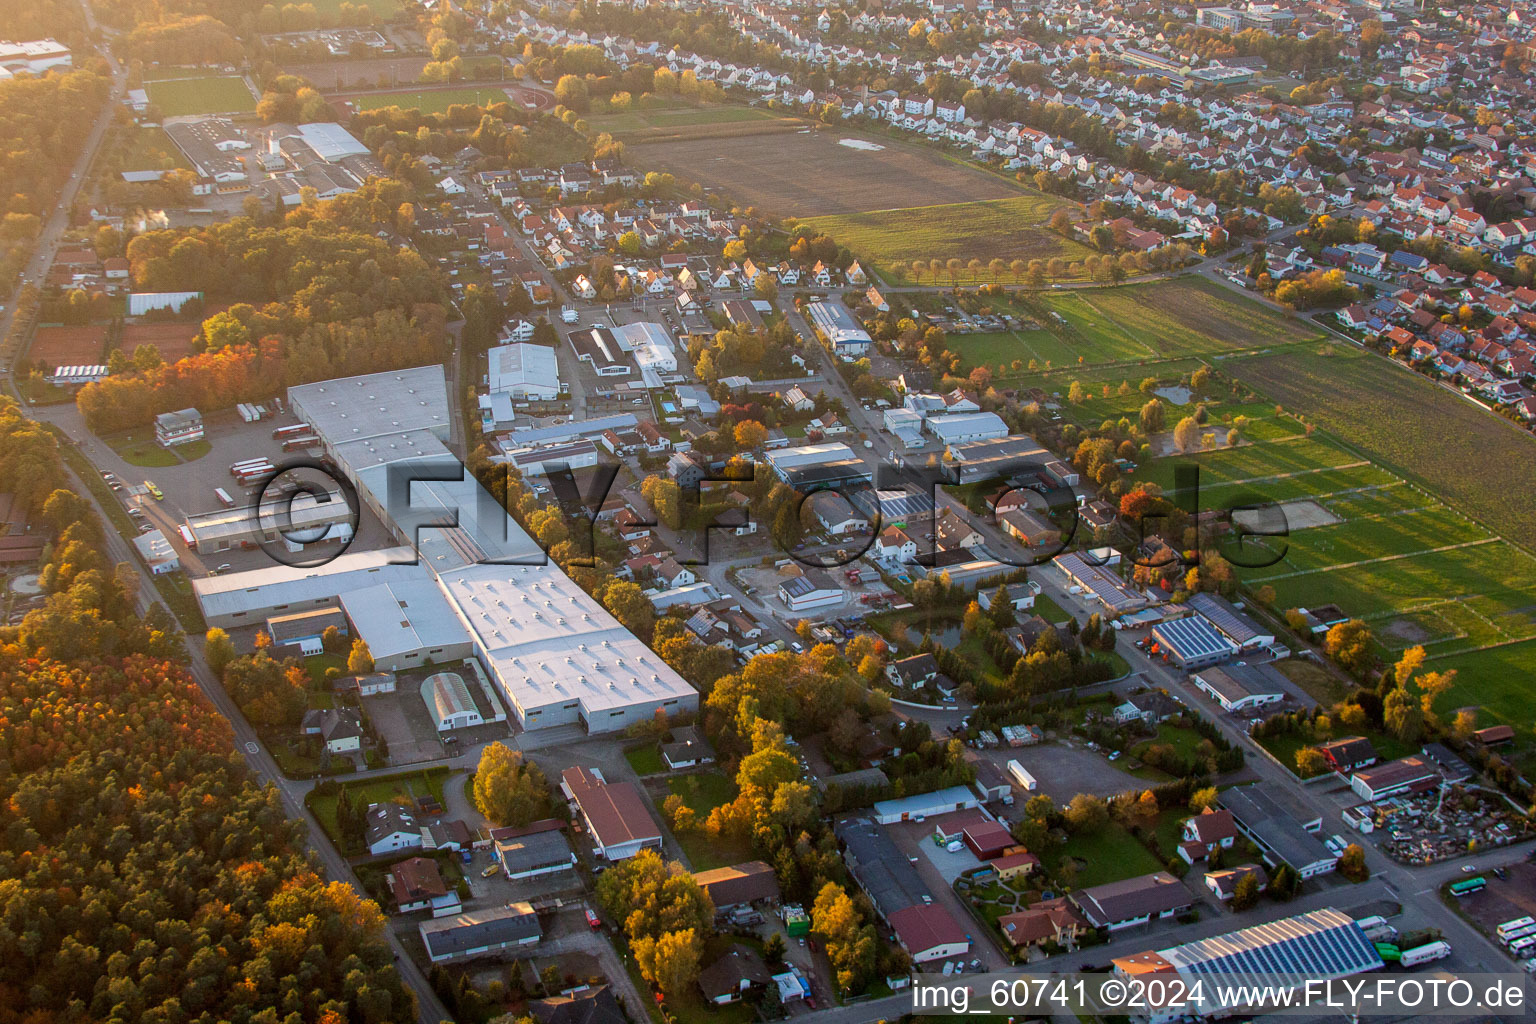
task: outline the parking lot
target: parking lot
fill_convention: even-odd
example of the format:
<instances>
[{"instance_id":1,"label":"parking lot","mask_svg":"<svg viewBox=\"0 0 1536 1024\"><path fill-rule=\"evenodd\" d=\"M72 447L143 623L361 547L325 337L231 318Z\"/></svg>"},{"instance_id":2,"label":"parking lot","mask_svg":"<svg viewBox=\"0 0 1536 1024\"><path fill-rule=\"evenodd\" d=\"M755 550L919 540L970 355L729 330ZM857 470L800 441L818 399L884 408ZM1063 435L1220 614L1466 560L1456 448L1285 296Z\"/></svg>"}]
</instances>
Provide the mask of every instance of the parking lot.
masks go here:
<instances>
[{"instance_id":1,"label":"parking lot","mask_svg":"<svg viewBox=\"0 0 1536 1024\"><path fill-rule=\"evenodd\" d=\"M1536 916L1536 865L1528 861L1520 861L1504 869L1506 877L1500 878L1493 872L1482 873L1488 884L1484 891L1460 898L1458 908L1492 941L1497 943L1496 930L1499 924L1524 917Z\"/></svg>"},{"instance_id":2,"label":"parking lot","mask_svg":"<svg viewBox=\"0 0 1536 1024\"><path fill-rule=\"evenodd\" d=\"M1078 793L1088 793L1107 797L1132 789L1146 788L1148 783L1107 760L1103 755L1080 745L1049 742L1026 747L1014 748L1005 747L981 750L978 755L993 762L1001 772L1005 773L1008 760L1016 760L1039 781L1039 793L1045 793L1058 803L1065 803ZM1036 794L1015 791L1016 804Z\"/></svg>"},{"instance_id":3,"label":"parking lot","mask_svg":"<svg viewBox=\"0 0 1536 1024\"><path fill-rule=\"evenodd\" d=\"M105 470L113 472L125 487L117 492L127 508L140 510L147 521L161 530L180 555L184 570L191 576L206 575L209 570L232 571L271 567L273 559L263 550L232 550L201 555L188 549L177 531L187 515L214 511L221 507L214 490L222 488L238 503L248 504L256 499L255 488L240 488L228 469L235 462L265 457L278 464L295 453L283 453L280 442L272 440L272 429L297 422L291 415L246 424L232 410L211 415L205 421L205 437L212 449L195 460L170 466L149 468L130 465L103 441L89 442L89 456ZM368 550L393 544L383 525L364 508L351 550ZM164 496L157 501L146 487L151 482Z\"/></svg>"}]
</instances>

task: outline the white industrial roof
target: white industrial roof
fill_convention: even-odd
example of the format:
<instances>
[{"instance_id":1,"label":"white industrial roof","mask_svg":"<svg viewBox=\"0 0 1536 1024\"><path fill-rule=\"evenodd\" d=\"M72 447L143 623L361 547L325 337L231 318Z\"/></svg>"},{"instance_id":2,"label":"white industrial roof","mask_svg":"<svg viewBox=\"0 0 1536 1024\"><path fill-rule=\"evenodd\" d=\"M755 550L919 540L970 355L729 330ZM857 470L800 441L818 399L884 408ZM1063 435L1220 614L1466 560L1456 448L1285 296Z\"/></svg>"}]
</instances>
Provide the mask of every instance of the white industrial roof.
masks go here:
<instances>
[{"instance_id":1,"label":"white industrial roof","mask_svg":"<svg viewBox=\"0 0 1536 1024\"><path fill-rule=\"evenodd\" d=\"M494 392L508 391L517 388L534 387L558 390L559 386L556 352L550 347L525 343L516 343L491 349L488 354L489 391Z\"/></svg>"},{"instance_id":2,"label":"white industrial roof","mask_svg":"<svg viewBox=\"0 0 1536 1024\"><path fill-rule=\"evenodd\" d=\"M996 437L1007 436L1007 425L997 414L990 412L977 412L928 417L927 426L940 441L947 441L951 438L968 438L985 433L989 433Z\"/></svg>"},{"instance_id":3,"label":"white industrial roof","mask_svg":"<svg viewBox=\"0 0 1536 1024\"><path fill-rule=\"evenodd\" d=\"M307 420L394 529L414 546L345 556L317 569L278 567L198 581L195 585L206 614L220 615L278 604L312 602L338 596L377 654L445 645L466 636L524 715L542 708L579 706L595 728L606 711L619 715L635 705L696 699L696 691L543 554L532 539L446 449L425 416L447 433L448 392L440 365L296 387L288 391L295 412ZM452 474L453 480L404 482L418 472L393 477L391 464L413 456Z\"/></svg>"},{"instance_id":4,"label":"white industrial roof","mask_svg":"<svg viewBox=\"0 0 1536 1024\"><path fill-rule=\"evenodd\" d=\"M440 364L297 386L289 389L290 401L302 409L306 422L334 447L353 440L405 433L415 429L430 429L445 433L449 427L446 380Z\"/></svg>"},{"instance_id":5,"label":"white industrial roof","mask_svg":"<svg viewBox=\"0 0 1536 1024\"><path fill-rule=\"evenodd\" d=\"M834 442L806 445L767 452L765 458L773 468L781 473L797 467L825 462L843 461L855 458L854 452L848 445Z\"/></svg>"},{"instance_id":6,"label":"white industrial roof","mask_svg":"<svg viewBox=\"0 0 1536 1024\"><path fill-rule=\"evenodd\" d=\"M376 659L400 656L413 651L468 643L469 635L458 615L436 582L424 572L416 579L403 579L341 592L340 601L348 616Z\"/></svg>"},{"instance_id":7,"label":"white industrial roof","mask_svg":"<svg viewBox=\"0 0 1536 1024\"><path fill-rule=\"evenodd\" d=\"M825 334L834 346L853 344L868 344L872 339L860 322L840 303L826 302L813 302L806 308L812 323Z\"/></svg>"},{"instance_id":8,"label":"white industrial roof","mask_svg":"<svg viewBox=\"0 0 1536 1024\"><path fill-rule=\"evenodd\" d=\"M386 582L427 578L424 566L408 564L415 559L415 552L408 546L364 552L349 552L324 565L310 568L279 565L232 574L193 580L193 588L206 616L213 618L270 607L276 604L297 604L333 597L337 594Z\"/></svg>"},{"instance_id":9,"label":"white industrial roof","mask_svg":"<svg viewBox=\"0 0 1536 1024\"><path fill-rule=\"evenodd\" d=\"M640 321L615 327L611 331L627 351L638 351L650 345L669 352L674 349L672 341L665 328L659 323Z\"/></svg>"},{"instance_id":10,"label":"white industrial roof","mask_svg":"<svg viewBox=\"0 0 1536 1024\"><path fill-rule=\"evenodd\" d=\"M297 129L300 135L322 160L333 163L349 156L368 156L370 150L340 125L332 122L317 122L298 125Z\"/></svg>"},{"instance_id":11,"label":"white industrial roof","mask_svg":"<svg viewBox=\"0 0 1536 1024\"><path fill-rule=\"evenodd\" d=\"M590 721L603 711L626 708L636 703L692 697L694 689L555 566L515 566L480 564L444 576L442 580L474 632L490 668L510 695L525 712L579 701Z\"/></svg>"}]
</instances>

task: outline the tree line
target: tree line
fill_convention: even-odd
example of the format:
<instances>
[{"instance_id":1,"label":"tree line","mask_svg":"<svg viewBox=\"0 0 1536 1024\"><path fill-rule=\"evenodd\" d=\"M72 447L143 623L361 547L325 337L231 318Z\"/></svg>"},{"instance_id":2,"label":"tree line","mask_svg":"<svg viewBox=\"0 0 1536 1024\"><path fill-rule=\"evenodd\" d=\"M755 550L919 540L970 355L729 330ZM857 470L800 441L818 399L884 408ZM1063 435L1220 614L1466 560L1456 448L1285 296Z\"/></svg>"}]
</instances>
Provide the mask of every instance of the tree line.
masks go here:
<instances>
[{"instance_id":1,"label":"tree line","mask_svg":"<svg viewBox=\"0 0 1536 1024\"><path fill-rule=\"evenodd\" d=\"M258 1024L335 1021L406 1022L415 1018L414 1001L397 976L379 908L344 883L320 880L308 862L302 826L285 816L275 788L259 786L235 751L232 730L200 693L188 670L182 636L158 603L142 621L134 613L136 574L108 562L102 526L88 500L60 486L40 502L39 523L52 537L40 576L46 602L17 625L0 628L0 824L5 836L0 868L0 1024L87 1018L108 1021L246 1020ZM41 481L65 480L58 449L18 417L13 402L0 399L1 452L22 451L21 459L0 458L0 490L13 485L17 473L36 473Z\"/></svg>"}]
</instances>

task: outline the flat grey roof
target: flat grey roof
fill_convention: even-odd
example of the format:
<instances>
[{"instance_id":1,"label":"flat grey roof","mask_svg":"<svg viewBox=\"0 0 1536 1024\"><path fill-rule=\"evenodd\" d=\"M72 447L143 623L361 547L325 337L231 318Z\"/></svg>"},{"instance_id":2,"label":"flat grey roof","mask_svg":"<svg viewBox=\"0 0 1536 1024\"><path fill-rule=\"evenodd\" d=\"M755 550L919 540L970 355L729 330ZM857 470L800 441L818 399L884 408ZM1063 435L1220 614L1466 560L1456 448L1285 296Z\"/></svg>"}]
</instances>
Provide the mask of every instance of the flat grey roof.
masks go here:
<instances>
[{"instance_id":1,"label":"flat grey roof","mask_svg":"<svg viewBox=\"0 0 1536 1024\"><path fill-rule=\"evenodd\" d=\"M1256 786L1243 786L1224 790L1220 796L1220 803L1232 813L1242 827L1272 851L1274 855L1298 870L1323 860L1336 859L1318 838L1305 830L1303 824L1276 801L1270 793Z\"/></svg>"}]
</instances>

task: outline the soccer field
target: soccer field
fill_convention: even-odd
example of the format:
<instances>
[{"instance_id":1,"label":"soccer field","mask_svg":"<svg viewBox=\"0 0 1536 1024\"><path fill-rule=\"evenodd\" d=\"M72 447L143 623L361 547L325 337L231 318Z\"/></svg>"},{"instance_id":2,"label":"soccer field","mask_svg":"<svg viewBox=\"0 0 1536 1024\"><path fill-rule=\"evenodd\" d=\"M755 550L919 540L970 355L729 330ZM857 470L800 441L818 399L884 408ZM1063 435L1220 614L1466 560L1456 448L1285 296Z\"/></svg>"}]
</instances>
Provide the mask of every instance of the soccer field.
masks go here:
<instances>
[{"instance_id":1,"label":"soccer field","mask_svg":"<svg viewBox=\"0 0 1536 1024\"><path fill-rule=\"evenodd\" d=\"M1536 557L1371 457L1353 444L1320 431L1310 435L1289 433L1295 421L1251 402L1242 411L1251 421L1245 435L1258 441L1228 450L1163 457L1140 469L1137 477L1170 489L1178 465L1198 467L1200 509L1232 508L1257 502L1293 503L1287 535L1246 541L1248 568L1239 568L1239 576L1250 588L1272 587L1277 610L1333 604L1369 625L1387 661L1409 646L1424 645L1434 670L1458 669L1457 681L1440 710L1472 704L1483 709L1482 725L1506 722L1526 731L1536 707L1528 687L1512 683L1502 674L1516 670L1529 681L1536 669ZM1211 409L1212 421L1232 416L1219 404ZM1262 440L1272 423L1276 439ZM1174 407L1168 421L1186 410Z\"/></svg>"},{"instance_id":2,"label":"soccer field","mask_svg":"<svg viewBox=\"0 0 1536 1024\"><path fill-rule=\"evenodd\" d=\"M412 92L390 93L355 97L351 100L360 110L370 110L396 106L405 109L419 109L425 113L445 113L451 105L487 106L511 102L504 89L493 87L473 88L430 89Z\"/></svg>"},{"instance_id":3,"label":"soccer field","mask_svg":"<svg viewBox=\"0 0 1536 1024\"><path fill-rule=\"evenodd\" d=\"M145 86L150 101L165 117L226 114L251 112L256 109L257 101L242 78L235 76L215 77L181 78L147 82Z\"/></svg>"},{"instance_id":4,"label":"soccer field","mask_svg":"<svg viewBox=\"0 0 1536 1024\"><path fill-rule=\"evenodd\" d=\"M1318 338L1318 333L1279 313L1200 278L1184 278L1115 287L1046 290L1032 296L995 300L994 307L1036 319L1039 329L1000 333L951 336L950 347L968 366L1011 367L1013 360L1057 368L1121 363L1129 364L1264 348ZM1126 370L1137 379L1146 375Z\"/></svg>"}]
</instances>

